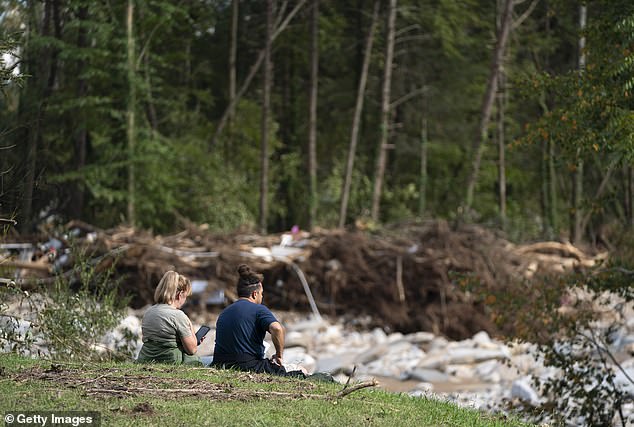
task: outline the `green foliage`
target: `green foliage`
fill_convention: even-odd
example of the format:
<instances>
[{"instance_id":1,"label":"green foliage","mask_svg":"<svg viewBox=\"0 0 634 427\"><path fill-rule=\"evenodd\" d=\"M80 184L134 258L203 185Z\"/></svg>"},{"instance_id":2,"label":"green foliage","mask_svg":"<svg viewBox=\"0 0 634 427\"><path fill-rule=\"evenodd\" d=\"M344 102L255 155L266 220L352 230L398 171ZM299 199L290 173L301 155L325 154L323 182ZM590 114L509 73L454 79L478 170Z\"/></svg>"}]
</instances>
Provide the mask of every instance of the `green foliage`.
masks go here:
<instances>
[{"instance_id":1,"label":"green foliage","mask_svg":"<svg viewBox=\"0 0 634 427\"><path fill-rule=\"evenodd\" d=\"M115 348L108 348L102 343L107 334L112 334L121 320L129 299L120 297L118 290L118 282L113 278L114 264L106 271L98 271L88 260L85 253L75 249L73 257L77 260L72 270L57 275L52 286L40 289L36 292L23 291L15 285L0 288L3 300L11 302L13 306L22 306L26 304L35 316L31 321L13 315L6 304L0 305L0 315L5 323L0 338L12 351L21 354L34 354L38 352L55 360L76 360L80 361L99 360L129 360L134 350L133 344L137 337L129 329L113 333L121 335L112 340Z\"/></svg>"},{"instance_id":2,"label":"green foliage","mask_svg":"<svg viewBox=\"0 0 634 427\"><path fill-rule=\"evenodd\" d=\"M84 0L31 2L0 0L7 13L0 15L4 53L17 47L21 58L20 71L30 75L21 88L12 81L4 87L9 95L0 101L2 212L23 213L24 176L33 168L34 183L31 216L34 221L40 211L53 211L64 218L75 216L105 228L124 221L128 201L134 196L139 226L163 232L177 226L179 217L205 222L218 231L251 226L259 212L261 70L256 73L215 147L208 146L228 101L228 70L232 7L230 2L172 2L165 0L140 0L134 4L135 67L131 82L127 77L126 3L90 2ZM633 23L631 1L588 1L587 66L583 73L576 72L578 2L565 0L540 3L512 33L505 69L507 77L506 139L525 142L507 156L507 223L530 229L511 231L517 236L538 237L535 224L545 223L541 191L544 159L539 148L546 139L556 142L558 192L568 194L570 185L563 177L578 150L587 158L601 157L600 170L586 172L588 195L599 185L610 155L629 165L632 151ZM420 167L421 119L426 118L429 139L427 209L431 216L454 217L460 205L495 40L496 7L491 1L401 0L398 7L395 63L392 86L393 122L381 210L384 222L416 218ZM317 226L337 224L343 175L372 2L320 2L317 155L319 204ZM306 4L273 43L274 79L270 142L270 230L278 230L307 220L307 150L309 62L309 8ZM373 182L386 37L384 19L378 21L364 102L350 204L350 218L364 217L372 198L367 182ZM263 46L263 2L240 1L236 72L239 89ZM474 205L484 223L499 224L496 189L498 150L486 150ZM608 184L612 206L602 214L624 221L627 211L624 185L613 178ZM130 97L130 83L135 89L135 150L128 151L126 114ZM127 193L130 166L137 172L133 195ZM34 163L24 141L34 143ZM569 213L565 198L556 212ZM530 6L517 4L518 17ZM277 12L289 13L291 3Z\"/></svg>"},{"instance_id":3,"label":"green foliage","mask_svg":"<svg viewBox=\"0 0 634 427\"><path fill-rule=\"evenodd\" d=\"M587 39L586 53L588 60L584 70L573 70L558 76L546 74L536 75L524 84L525 93L539 94L544 91L552 94L556 107L542 116L536 123L527 125L527 135L523 140L533 144L543 139L553 139L569 157L580 150L587 155L599 152L621 152L630 156L633 147L634 123L632 113L634 106L631 95L631 73L634 54L632 52L634 37L630 26L634 18L634 9L631 2L590 2L587 30L581 35Z\"/></svg>"},{"instance_id":4,"label":"green foliage","mask_svg":"<svg viewBox=\"0 0 634 427\"><path fill-rule=\"evenodd\" d=\"M340 200L343 183L345 166L344 159L340 159L321 183L319 187L320 196L319 206L323 208L320 214L321 223L328 227L336 227L339 220ZM370 205L369 201L372 193L373 184L370 178L358 169L363 167L363 158L357 158L357 166L353 172L352 184L348 210L348 223L352 222L356 219L361 218L368 218L370 213Z\"/></svg>"},{"instance_id":5,"label":"green foliage","mask_svg":"<svg viewBox=\"0 0 634 427\"><path fill-rule=\"evenodd\" d=\"M16 72L19 63L15 57L15 52L18 46L17 37L0 31L0 92L5 93L5 88L11 84L16 84L20 85L24 77L21 73ZM9 63L7 62L7 57L15 62Z\"/></svg>"},{"instance_id":6,"label":"green foliage","mask_svg":"<svg viewBox=\"0 0 634 427\"><path fill-rule=\"evenodd\" d=\"M101 341L104 335L116 327L121 319L123 311L128 301L118 295L118 286L116 280L112 277L113 267L103 272L97 272L82 253L75 253L78 260L71 274L67 276L58 275L53 286L47 294L46 300L38 313L37 328L46 342L53 358L61 360L87 360L112 357L109 353L102 355ZM129 353L122 358L130 357Z\"/></svg>"},{"instance_id":7,"label":"green foliage","mask_svg":"<svg viewBox=\"0 0 634 427\"><path fill-rule=\"evenodd\" d=\"M633 274L634 258L611 261L592 270L561 277L542 277L529 283L515 283L513 292L494 293L490 299L493 315L498 326L512 339L536 344L535 352L546 367L554 369L556 373L546 378L535 378L534 382L546 400L536 408L528 406L519 408L535 417L536 421L555 421L559 423L580 422L586 425L611 425L614 418L620 416L620 410L626 399L626 392L614 382L618 365L609 348L628 319L617 309L634 301L634 290L630 285ZM481 287L473 282L469 285L482 292Z\"/></svg>"}]
</instances>

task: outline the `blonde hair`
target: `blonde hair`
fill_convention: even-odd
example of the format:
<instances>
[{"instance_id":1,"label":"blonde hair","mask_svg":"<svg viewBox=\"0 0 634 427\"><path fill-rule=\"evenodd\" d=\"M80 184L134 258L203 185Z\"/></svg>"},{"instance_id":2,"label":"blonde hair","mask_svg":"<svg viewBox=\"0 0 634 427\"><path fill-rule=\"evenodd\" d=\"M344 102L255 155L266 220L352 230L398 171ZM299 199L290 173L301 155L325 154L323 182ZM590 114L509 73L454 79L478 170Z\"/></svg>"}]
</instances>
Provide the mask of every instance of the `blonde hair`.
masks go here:
<instances>
[{"instance_id":1,"label":"blonde hair","mask_svg":"<svg viewBox=\"0 0 634 427\"><path fill-rule=\"evenodd\" d=\"M160 304L170 304L176 299L179 292L186 292L187 296L190 296L192 292L192 288L190 280L184 276L174 271L170 270L165 273L159 283L155 291L154 296L155 303Z\"/></svg>"}]
</instances>

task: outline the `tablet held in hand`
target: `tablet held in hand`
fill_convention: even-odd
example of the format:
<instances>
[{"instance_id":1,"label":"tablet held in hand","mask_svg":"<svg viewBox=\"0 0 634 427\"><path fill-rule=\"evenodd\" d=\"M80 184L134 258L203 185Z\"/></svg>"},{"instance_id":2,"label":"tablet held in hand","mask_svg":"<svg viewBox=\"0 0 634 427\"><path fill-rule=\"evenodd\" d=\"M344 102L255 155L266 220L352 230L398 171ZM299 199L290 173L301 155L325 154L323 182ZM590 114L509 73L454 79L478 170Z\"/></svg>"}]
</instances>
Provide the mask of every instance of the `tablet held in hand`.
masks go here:
<instances>
[{"instance_id":1,"label":"tablet held in hand","mask_svg":"<svg viewBox=\"0 0 634 427\"><path fill-rule=\"evenodd\" d=\"M200 327L196 333L197 343L197 345L200 345L203 337L205 337L208 332L209 332L211 328L207 326L204 325Z\"/></svg>"}]
</instances>

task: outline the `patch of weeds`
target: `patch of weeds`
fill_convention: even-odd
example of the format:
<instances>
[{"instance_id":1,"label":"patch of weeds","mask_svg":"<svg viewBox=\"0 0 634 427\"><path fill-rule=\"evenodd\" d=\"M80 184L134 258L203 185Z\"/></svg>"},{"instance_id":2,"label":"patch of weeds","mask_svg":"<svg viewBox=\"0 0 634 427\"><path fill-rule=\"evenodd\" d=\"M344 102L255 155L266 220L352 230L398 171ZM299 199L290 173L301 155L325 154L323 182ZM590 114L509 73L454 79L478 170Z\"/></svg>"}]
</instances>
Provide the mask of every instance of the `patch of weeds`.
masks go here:
<instances>
[{"instance_id":1,"label":"patch of weeds","mask_svg":"<svg viewBox=\"0 0 634 427\"><path fill-rule=\"evenodd\" d=\"M28 320L8 313L8 304L0 305L0 318L3 323L0 333L0 342L5 342L5 350L21 354L32 355L36 354L56 360L94 361L99 360L131 360L135 347L136 335L127 329L119 332L113 346L107 347L102 342L107 333L111 335L122 319L129 300L120 296L118 291L119 281L113 277L115 263L103 270L90 261L86 253L73 247L73 259L77 260L71 270L57 275L52 286L41 285L36 294L21 290L17 285L0 288L0 299L4 301L11 300L21 305L28 304L30 313L37 313L34 317Z\"/></svg>"}]
</instances>

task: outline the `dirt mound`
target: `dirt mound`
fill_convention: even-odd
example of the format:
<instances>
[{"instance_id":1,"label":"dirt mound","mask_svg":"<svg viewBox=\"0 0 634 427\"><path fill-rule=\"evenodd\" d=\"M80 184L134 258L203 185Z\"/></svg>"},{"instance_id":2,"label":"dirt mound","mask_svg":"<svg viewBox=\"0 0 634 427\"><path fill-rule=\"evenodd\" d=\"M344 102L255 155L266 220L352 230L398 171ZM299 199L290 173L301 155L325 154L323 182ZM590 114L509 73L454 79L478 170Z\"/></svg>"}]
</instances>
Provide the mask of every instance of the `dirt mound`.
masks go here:
<instances>
[{"instance_id":1,"label":"dirt mound","mask_svg":"<svg viewBox=\"0 0 634 427\"><path fill-rule=\"evenodd\" d=\"M481 330L496 332L480 298L466 292L458 283L465 274L482 282L486 288L492 289L511 283L513 276L512 266L519 264L515 256L505 248L506 242L480 227L464 227L452 231L446 222L439 221L401 231L374 235L358 232L329 234L304 262L300 263L311 283L313 292L322 309L331 314L342 315L371 316L371 326L380 326L406 333L425 330L455 338L465 338ZM292 275L287 274L288 289L296 290L280 298L275 304L282 304L286 301L301 301L302 293L300 284Z\"/></svg>"},{"instance_id":2,"label":"dirt mound","mask_svg":"<svg viewBox=\"0 0 634 427\"><path fill-rule=\"evenodd\" d=\"M91 261L101 270L114 264L123 293L132 297L132 306L137 308L153 302L154 289L165 270L174 269L205 284L204 290L194 296L188 310L218 310L223 307L208 307L209 296L220 293L229 302L235 299L236 266L245 262L264 275L265 302L272 309L302 311L311 311L310 300L301 280L303 271L316 308L322 313L346 317L366 327L376 326L405 333L423 330L445 335L453 339L464 339L481 330L496 334L496 329L487 310L486 299L499 290L511 292L515 282L544 270L557 271L590 265L599 257L591 258L569 244L547 242L515 246L493 231L474 225L450 226L446 221L436 220L373 233L365 231L321 230L313 233L262 236L242 233L219 235L211 233L203 226L191 224L182 232L169 236L154 236L146 232L124 227L106 231L75 224L71 227L80 245L93 257ZM29 272L41 282L52 281L51 273L58 260L45 253L31 262L8 261L3 264L20 269L22 285L27 285ZM482 284L477 294L464 285L474 280ZM65 267L70 275L72 260Z\"/></svg>"}]
</instances>

